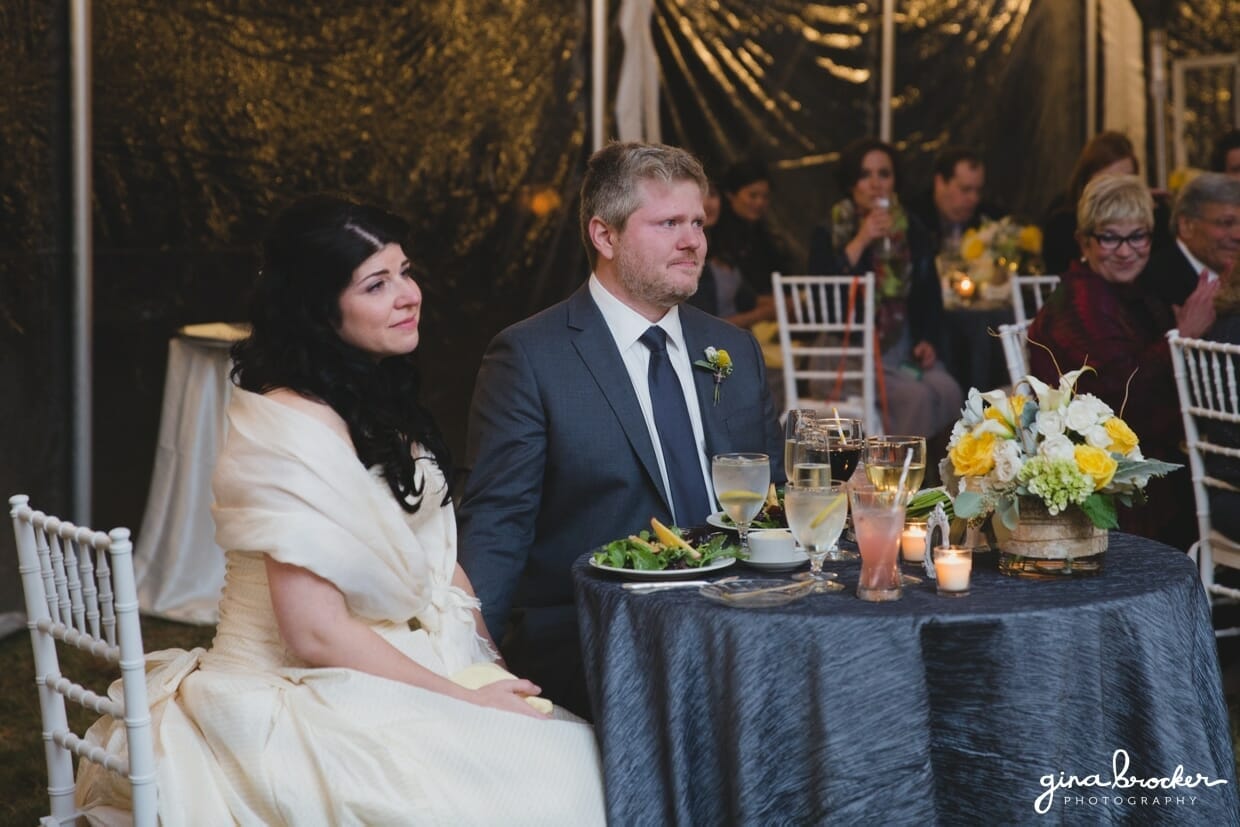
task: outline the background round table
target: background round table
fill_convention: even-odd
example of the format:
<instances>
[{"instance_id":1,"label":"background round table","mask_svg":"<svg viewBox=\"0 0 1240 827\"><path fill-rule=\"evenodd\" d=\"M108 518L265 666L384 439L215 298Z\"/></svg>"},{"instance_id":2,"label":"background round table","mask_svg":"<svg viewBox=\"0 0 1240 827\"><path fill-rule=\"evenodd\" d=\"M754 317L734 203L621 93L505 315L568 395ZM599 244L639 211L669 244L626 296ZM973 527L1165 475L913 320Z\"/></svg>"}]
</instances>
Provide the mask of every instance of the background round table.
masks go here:
<instances>
[{"instance_id":1,"label":"background round table","mask_svg":"<svg viewBox=\"0 0 1240 827\"><path fill-rule=\"evenodd\" d=\"M859 564L833 564L847 589L768 609L738 609L714 604L690 589L643 594L623 590L619 578L592 570L583 556L573 570L586 676L602 751L609 819L613 823L707 824L1030 823L1045 817L1058 824L1163 823L1240 824L1233 752L1208 604L1193 565L1180 551L1113 531L1103 573L1095 578L1034 582L999 575L994 552L978 555L968 598L938 597L931 581L907 587L901 601L871 605L854 597ZM1111 778L1117 749L1129 755L1128 778L1172 777L1177 769L1227 781L1219 786L1163 791L1093 787L1056 793L1046 817L1034 811L1047 775ZM763 577L738 565L723 571ZM1171 803L1150 804L1154 795L1173 797Z\"/></svg>"}]
</instances>

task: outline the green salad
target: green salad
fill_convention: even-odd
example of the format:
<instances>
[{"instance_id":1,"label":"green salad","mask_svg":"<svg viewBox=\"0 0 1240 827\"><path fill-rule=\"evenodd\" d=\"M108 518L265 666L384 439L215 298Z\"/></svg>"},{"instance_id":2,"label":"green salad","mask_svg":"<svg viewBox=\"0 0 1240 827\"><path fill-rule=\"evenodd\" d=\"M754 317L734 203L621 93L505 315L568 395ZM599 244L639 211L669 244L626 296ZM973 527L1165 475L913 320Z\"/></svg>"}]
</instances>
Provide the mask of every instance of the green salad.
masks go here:
<instances>
[{"instance_id":1,"label":"green salad","mask_svg":"<svg viewBox=\"0 0 1240 827\"><path fill-rule=\"evenodd\" d=\"M709 533L687 532L675 526L666 526L652 519L653 532L644 529L637 533L611 542L595 551L593 557L595 564L611 567L650 571L701 568L720 558L735 557L740 551L739 547L729 544L729 537L723 533Z\"/></svg>"}]
</instances>

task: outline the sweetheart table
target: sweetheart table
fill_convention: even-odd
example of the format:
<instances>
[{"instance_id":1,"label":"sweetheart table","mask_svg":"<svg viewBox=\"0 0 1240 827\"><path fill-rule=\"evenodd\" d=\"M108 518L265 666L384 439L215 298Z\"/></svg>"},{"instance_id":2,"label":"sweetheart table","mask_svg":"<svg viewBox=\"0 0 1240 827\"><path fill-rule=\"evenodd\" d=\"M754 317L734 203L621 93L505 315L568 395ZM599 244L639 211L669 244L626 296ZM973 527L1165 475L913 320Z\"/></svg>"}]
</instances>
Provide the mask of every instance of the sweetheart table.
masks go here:
<instances>
[{"instance_id":1,"label":"sweetheart table","mask_svg":"<svg viewBox=\"0 0 1240 827\"><path fill-rule=\"evenodd\" d=\"M869 604L854 597L859 564L830 563L847 589L765 609L733 608L710 602L692 589L643 594L622 589L618 578L593 570L582 556L573 570L585 670L604 767L609 822L619 824L991 824L1006 823L1105 824L1240 824L1235 768L1209 607L1193 564L1183 553L1144 539L1112 531L1104 571L1098 577L1057 582L1018 580L998 574L994 552L977 556L969 597L938 597L931 581L908 587L899 602Z\"/></svg>"},{"instance_id":2,"label":"sweetheart table","mask_svg":"<svg viewBox=\"0 0 1240 827\"><path fill-rule=\"evenodd\" d=\"M210 484L218 451L222 448L226 429L226 411L231 392L229 347L248 333L248 327L217 322L184 327L170 342L156 455L141 528L135 538L134 563L141 612L189 623L212 624L217 621L217 605L224 578L224 553L214 542L214 524L210 510L212 495Z\"/></svg>"}]
</instances>

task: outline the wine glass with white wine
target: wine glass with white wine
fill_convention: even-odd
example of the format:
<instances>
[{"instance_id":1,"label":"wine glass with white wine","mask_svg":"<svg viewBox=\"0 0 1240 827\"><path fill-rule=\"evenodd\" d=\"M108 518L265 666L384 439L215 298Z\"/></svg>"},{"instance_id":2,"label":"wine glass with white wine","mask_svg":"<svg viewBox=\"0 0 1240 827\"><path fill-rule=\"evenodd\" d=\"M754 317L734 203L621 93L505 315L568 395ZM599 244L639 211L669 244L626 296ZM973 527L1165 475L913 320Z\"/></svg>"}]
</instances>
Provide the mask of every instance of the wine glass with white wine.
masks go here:
<instances>
[{"instance_id":1,"label":"wine glass with white wine","mask_svg":"<svg viewBox=\"0 0 1240 827\"><path fill-rule=\"evenodd\" d=\"M903 495L905 502L918 492L925 476L926 456L926 442L924 437L907 435L878 435L865 438L865 469L869 480L876 489L894 494L900 486L901 477L904 476ZM908 468L905 476L906 459Z\"/></svg>"},{"instance_id":2,"label":"wine glass with white wine","mask_svg":"<svg viewBox=\"0 0 1240 827\"><path fill-rule=\"evenodd\" d=\"M760 453L731 453L716 455L712 459L712 481L716 496L722 508L736 526L741 544L742 555L748 556L748 533L750 524L762 508L770 482L770 460L768 455Z\"/></svg>"}]
</instances>

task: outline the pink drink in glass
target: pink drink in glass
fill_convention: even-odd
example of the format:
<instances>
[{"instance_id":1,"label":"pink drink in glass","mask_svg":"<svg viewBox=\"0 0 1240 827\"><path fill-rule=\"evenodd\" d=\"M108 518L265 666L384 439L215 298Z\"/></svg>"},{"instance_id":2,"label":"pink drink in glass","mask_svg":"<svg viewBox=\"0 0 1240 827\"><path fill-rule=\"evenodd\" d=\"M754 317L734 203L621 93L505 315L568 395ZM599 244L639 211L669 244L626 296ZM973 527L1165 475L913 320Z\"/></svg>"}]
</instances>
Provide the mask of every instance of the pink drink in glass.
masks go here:
<instances>
[{"instance_id":1,"label":"pink drink in glass","mask_svg":"<svg viewBox=\"0 0 1240 827\"><path fill-rule=\"evenodd\" d=\"M870 490L855 490L851 492L853 521L862 560L857 594L862 600L883 601L899 599L901 595L901 578L898 566L899 541L904 524L905 510L902 503L895 503L895 497L889 492Z\"/></svg>"}]
</instances>

